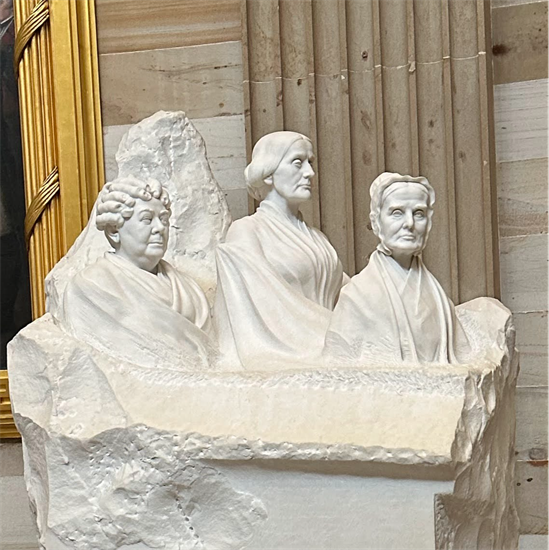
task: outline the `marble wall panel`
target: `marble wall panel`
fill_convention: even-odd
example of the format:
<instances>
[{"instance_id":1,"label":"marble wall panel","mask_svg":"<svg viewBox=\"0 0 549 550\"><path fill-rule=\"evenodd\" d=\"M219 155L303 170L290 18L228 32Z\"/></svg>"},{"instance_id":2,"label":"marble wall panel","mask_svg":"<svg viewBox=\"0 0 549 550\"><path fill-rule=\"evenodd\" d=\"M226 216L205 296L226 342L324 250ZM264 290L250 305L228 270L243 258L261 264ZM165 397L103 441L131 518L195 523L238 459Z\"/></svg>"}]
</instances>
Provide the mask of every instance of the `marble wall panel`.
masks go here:
<instances>
[{"instance_id":1,"label":"marble wall panel","mask_svg":"<svg viewBox=\"0 0 549 550\"><path fill-rule=\"evenodd\" d=\"M521 532L538 535L547 535L547 516L548 512L547 499L548 470L547 465L547 460L543 461L518 461L515 474L516 492L516 500L517 506L520 511ZM548 548L547 537L539 536L530 541L525 540L519 543L519 550L529 548L543 550ZM527 541L531 543L530 547L526 546Z\"/></svg>"},{"instance_id":2,"label":"marble wall panel","mask_svg":"<svg viewBox=\"0 0 549 550\"><path fill-rule=\"evenodd\" d=\"M492 44L494 79L495 84L547 78L548 74L548 5L546 1L496 8L492 11Z\"/></svg>"},{"instance_id":3,"label":"marble wall panel","mask_svg":"<svg viewBox=\"0 0 549 550\"><path fill-rule=\"evenodd\" d=\"M100 77L103 126L109 126L135 123L160 110L183 110L192 119L240 114L244 113L243 96L242 47L239 41L225 43L114 54L104 54L100 56Z\"/></svg>"},{"instance_id":4,"label":"marble wall panel","mask_svg":"<svg viewBox=\"0 0 549 550\"><path fill-rule=\"evenodd\" d=\"M548 533L547 501L547 382L548 378L547 289L547 162L548 150L547 97L548 93L547 66L547 2L532 2L528 0L492 0L492 42L494 89L494 106L500 246L500 267L502 300L513 311L521 364L517 392L517 449L522 459L517 462L516 498L522 533ZM533 475L525 470L532 469L531 455L546 459L536 463Z\"/></svg>"},{"instance_id":5,"label":"marble wall panel","mask_svg":"<svg viewBox=\"0 0 549 550\"><path fill-rule=\"evenodd\" d=\"M241 31L240 0L96 0L96 9L99 53L114 53L224 42L240 39Z\"/></svg>"},{"instance_id":6,"label":"marble wall panel","mask_svg":"<svg viewBox=\"0 0 549 550\"><path fill-rule=\"evenodd\" d=\"M547 233L548 227L548 190L547 186L548 176L548 158L540 158L511 162L502 162L497 165L499 227L500 237L508 237L521 235Z\"/></svg>"},{"instance_id":7,"label":"marble wall panel","mask_svg":"<svg viewBox=\"0 0 549 550\"><path fill-rule=\"evenodd\" d=\"M520 352L520 370L517 382L518 386L548 386L548 350L547 342L548 332L548 315L547 311L531 311L533 312L514 313L513 317L516 329L516 345Z\"/></svg>"},{"instance_id":8,"label":"marble wall panel","mask_svg":"<svg viewBox=\"0 0 549 550\"><path fill-rule=\"evenodd\" d=\"M531 535L521 535L519 539L519 550L545 550L549 547L548 536L546 535L537 535L533 534Z\"/></svg>"},{"instance_id":9,"label":"marble wall panel","mask_svg":"<svg viewBox=\"0 0 549 550\"><path fill-rule=\"evenodd\" d=\"M514 237L505 237L500 240L500 257L502 302L514 312L539 311L547 311L547 253L548 237L546 233L538 235L525 235Z\"/></svg>"},{"instance_id":10,"label":"marble wall panel","mask_svg":"<svg viewBox=\"0 0 549 550\"><path fill-rule=\"evenodd\" d=\"M38 550L37 531L30 509L29 502L25 487L23 476L19 475L0 477L0 547L4 550Z\"/></svg>"},{"instance_id":11,"label":"marble wall panel","mask_svg":"<svg viewBox=\"0 0 549 550\"><path fill-rule=\"evenodd\" d=\"M494 106L496 145L496 153L498 162L547 157L548 143L548 109L548 79L543 79L496 85L494 91Z\"/></svg>"},{"instance_id":12,"label":"marble wall panel","mask_svg":"<svg viewBox=\"0 0 549 550\"><path fill-rule=\"evenodd\" d=\"M548 403L547 405L548 392L547 387L539 386L525 386L517 388L517 398L516 405L517 425L521 425L521 429L517 430L516 441L516 452L521 456L532 456L532 449L538 449L545 452L545 460L547 457L548 433L547 417L548 415Z\"/></svg>"},{"instance_id":13,"label":"marble wall panel","mask_svg":"<svg viewBox=\"0 0 549 550\"><path fill-rule=\"evenodd\" d=\"M22 442L17 440L8 440L0 442L0 477L23 475L23 473Z\"/></svg>"}]
</instances>

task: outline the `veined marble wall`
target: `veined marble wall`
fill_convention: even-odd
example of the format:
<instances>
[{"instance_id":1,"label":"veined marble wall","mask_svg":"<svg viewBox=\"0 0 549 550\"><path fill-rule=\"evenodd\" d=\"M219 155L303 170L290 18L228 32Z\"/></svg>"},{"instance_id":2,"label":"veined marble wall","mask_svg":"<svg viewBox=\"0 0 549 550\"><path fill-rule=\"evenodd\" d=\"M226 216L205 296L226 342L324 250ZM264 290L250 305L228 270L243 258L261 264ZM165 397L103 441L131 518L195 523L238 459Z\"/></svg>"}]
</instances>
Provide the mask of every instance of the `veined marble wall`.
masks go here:
<instances>
[{"instance_id":1,"label":"veined marble wall","mask_svg":"<svg viewBox=\"0 0 549 550\"><path fill-rule=\"evenodd\" d=\"M512 311L516 327L521 369L517 384L516 495L522 533L548 533L547 494L547 438L548 390L547 261L548 240L547 231L548 175L547 140L548 68L547 1L535 2L520 0L492 0L492 31L494 82L494 99L500 251L500 264L502 300Z\"/></svg>"},{"instance_id":2,"label":"veined marble wall","mask_svg":"<svg viewBox=\"0 0 549 550\"><path fill-rule=\"evenodd\" d=\"M248 214L248 197L245 188L243 173L246 163L240 1L236 0L165 0L152 2L140 0L97 0L97 20L102 112L104 133L105 167L107 181L116 176L115 155L120 139L131 125L160 110L184 110L205 140L213 173L225 194L234 220Z\"/></svg>"}]
</instances>

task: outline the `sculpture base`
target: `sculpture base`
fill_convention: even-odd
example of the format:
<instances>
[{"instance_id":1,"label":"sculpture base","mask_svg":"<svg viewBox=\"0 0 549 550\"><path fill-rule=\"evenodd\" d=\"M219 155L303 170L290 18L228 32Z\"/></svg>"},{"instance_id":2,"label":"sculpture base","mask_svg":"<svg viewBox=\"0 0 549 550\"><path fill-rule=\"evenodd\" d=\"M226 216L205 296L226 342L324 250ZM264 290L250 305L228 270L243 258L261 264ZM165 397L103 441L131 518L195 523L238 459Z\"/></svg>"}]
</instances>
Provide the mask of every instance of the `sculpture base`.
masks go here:
<instances>
[{"instance_id":1,"label":"sculpture base","mask_svg":"<svg viewBox=\"0 0 549 550\"><path fill-rule=\"evenodd\" d=\"M13 413L24 440L26 485L36 513L42 545L48 549L180 549L405 548L518 548L518 522L514 502L514 389L518 368L509 313L501 306L494 316L501 353L498 361L466 366L395 366L340 370L287 371L275 373L189 373L167 368L149 369L111 360L65 335L47 315L26 328L9 344Z\"/></svg>"}]
</instances>

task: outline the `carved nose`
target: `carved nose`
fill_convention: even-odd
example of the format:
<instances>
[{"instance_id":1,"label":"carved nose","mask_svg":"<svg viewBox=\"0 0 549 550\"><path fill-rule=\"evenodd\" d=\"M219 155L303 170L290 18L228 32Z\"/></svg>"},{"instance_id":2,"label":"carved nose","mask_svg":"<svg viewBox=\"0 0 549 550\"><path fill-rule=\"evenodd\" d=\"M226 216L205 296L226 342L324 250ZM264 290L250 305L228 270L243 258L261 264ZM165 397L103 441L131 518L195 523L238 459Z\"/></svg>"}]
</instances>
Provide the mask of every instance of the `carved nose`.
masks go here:
<instances>
[{"instance_id":1,"label":"carved nose","mask_svg":"<svg viewBox=\"0 0 549 550\"><path fill-rule=\"evenodd\" d=\"M410 228L413 227L414 221L412 213L411 212L405 214L404 225L406 228Z\"/></svg>"}]
</instances>

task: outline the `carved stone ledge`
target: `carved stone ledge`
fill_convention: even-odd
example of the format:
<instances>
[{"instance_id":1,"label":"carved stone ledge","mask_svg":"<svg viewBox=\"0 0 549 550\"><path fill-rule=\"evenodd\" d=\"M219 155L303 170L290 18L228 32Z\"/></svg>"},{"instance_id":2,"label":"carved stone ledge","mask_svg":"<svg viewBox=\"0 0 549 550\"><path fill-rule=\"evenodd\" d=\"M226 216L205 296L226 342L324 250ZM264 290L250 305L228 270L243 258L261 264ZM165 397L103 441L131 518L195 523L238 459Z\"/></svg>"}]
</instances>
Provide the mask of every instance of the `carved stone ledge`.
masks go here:
<instances>
[{"instance_id":1,"label":"carved stone ledge","mask_svg":"<svg viewBox=\"0 0 549 550\"><path fill-rule=\"evenodd\" d=\"M289 370L281 372L186 373L167 367L147 369L100 355L92 348L65 335L48 315L25 328L10 345L10 376L15 417L25 445L27 487L36 513L42 543L49 550L84 548L148 550L163 544L165 548L299 548L310 547L411 548L518 547L518 522L514 502L514 388L519 367L510 315L501 305L492 328L500 349L498 360L475 365L414 367L401 366L332 370Z\"/></svg>"}]
</instances>

